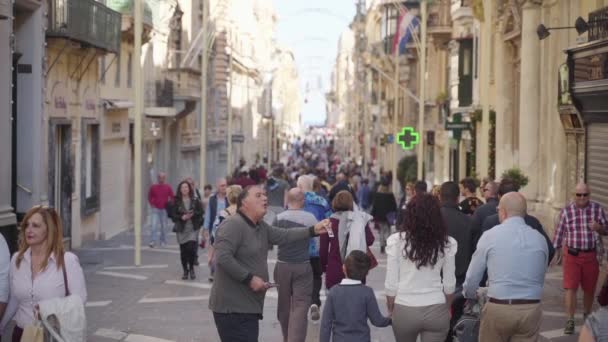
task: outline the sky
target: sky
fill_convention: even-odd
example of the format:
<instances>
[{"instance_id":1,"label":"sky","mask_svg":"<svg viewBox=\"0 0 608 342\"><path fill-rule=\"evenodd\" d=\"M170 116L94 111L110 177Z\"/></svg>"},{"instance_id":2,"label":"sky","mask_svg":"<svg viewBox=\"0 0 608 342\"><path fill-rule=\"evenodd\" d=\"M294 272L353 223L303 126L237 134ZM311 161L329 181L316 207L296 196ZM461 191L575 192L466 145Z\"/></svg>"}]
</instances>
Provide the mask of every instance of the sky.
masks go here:
<instances>
[{"instance_id":1,"label":"sky","mask_svg":"<svg viewBox=\"0 0 608 342\"><path fill-rule=\"evenodd\" d=\"M341 33L348 29L348 26L356 12L356 0L274 0L274 5L278 15L277 32L277 39L278 43L292 50L299 70L301 94L302 101L307 100L302 106L302 119L305 124L323 124L326 116L325 109L325 94L330 88L330 77L336 57L338 41Z\"/></svg>"}]
</instances>

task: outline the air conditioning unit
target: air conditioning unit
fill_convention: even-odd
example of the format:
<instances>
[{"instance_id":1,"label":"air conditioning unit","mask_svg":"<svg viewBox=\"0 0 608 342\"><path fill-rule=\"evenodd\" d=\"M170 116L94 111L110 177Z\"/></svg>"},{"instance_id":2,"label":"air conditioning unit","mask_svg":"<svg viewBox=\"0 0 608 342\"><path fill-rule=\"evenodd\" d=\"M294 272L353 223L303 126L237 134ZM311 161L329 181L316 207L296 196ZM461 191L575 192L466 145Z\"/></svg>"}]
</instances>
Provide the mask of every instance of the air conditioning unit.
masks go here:
<instances>
[{"instance_id":1,"label":"air conditioning unit","mask_svg":"<svg viewBox=\"0 0 608 342\"><path fill-rule=\"evenodd\" d=\"M11 17L12 16L11 1L12 0L0 0L0 20L5 20Z\"/></svg>"}]
</instances>

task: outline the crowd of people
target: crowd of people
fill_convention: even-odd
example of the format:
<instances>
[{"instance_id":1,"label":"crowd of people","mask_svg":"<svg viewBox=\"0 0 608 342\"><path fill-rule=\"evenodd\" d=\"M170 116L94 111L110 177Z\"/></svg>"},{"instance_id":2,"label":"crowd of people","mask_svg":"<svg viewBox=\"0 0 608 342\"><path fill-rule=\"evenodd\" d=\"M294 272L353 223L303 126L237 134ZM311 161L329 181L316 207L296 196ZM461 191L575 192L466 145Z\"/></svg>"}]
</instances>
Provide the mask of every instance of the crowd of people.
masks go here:
<instances>
[{"instance_id":1,"label":"crowd of people","mask_svg":"<svg viewBox=\"0 0 608 342\"><path fill-rule=\"evenodd\" d=\"M539 220L529 214L527 202L516 180L508 178L480 182L470 177L430 187L425 181L404 182L403 195L391 193L391 184L397 181L390 172L366 173L356 162L340 160L330 140L297 140L286 164L275 164L270 172L260 165L248 167L243 160L232 175L199 189L191 177L180 181L174 191L162 172L147 194L152 218L149 248L166 247L169 226L176 234L184 280L195 280L200 250L206 249L211 287L209 306L222 342L257 341L267 289L278 288L277 318L285 342L305 342L309 320L320 323L320 342L371 341L369 322L378 327L391 327L396 341L444 342L459 334L460 319L473 305L483 305L478 330L474 330L473 341L538 341L542 314L541 303L547 267L562 262L565 311L565 334L574 334L577 290L582 287L584 324L579 341L606 341L608 337L608 285L600 295L601 309L592 314L600 262L604 256L601 236L608 235L608 222L602 206L590 199L591 190L585 183L575 186L572 202L563 208L551 240ZM36 321L51 299L65 299L83 317L87 293L83 271L76 255L63 250L61 219L54 209L37 205L28 212L21 223L18 252L11 257L4 239L0 236L0 329L15 320L12 341L19 341L36 329ZM373 290L365 284L370 271L379 265L371 247L377 239L387 262L384 286L388 316L382 314ZM267 257L274 245L279 247L271 281ZM324 304L321 295L323 284L327 290Z\"/></svg>"},{"instance_id":2,"label":"crowd of people","mask_svg":"<svg viewBox=\"0 0 608 342\"><path fill-rule=\"evenodd\" d=\"M600 205L589 200L590 189L584 184L577 185L573 202L563 209L552 241L539 221L527 213L527 204L517 181L506 177L497 182L486 178L480 184L473 177L432 186L423 181L405 182L402 195L391 192L392 182L396 181L390 171L376 174L351 161L344 161L335 153L332 140L319 139L315 141L297 140L286 164L276 164L269 172L262 166L247 167L243 160L231 176L217 180L214 193L208 184L201 195L190 178L179 184L175 198L170 187L165 186L162 173L150 193L156 224L150 245L164 244L162 208L175 223L185 279L195 279L193 266L198 259L192 246L208 246L208 264L213 288L209 304L222 341L257 341L265 291L278 286L277 316L285 341L302 341L306 339L308 320L321 321L321 341L367 341L370 333L366 320L379 327L392 326L396 341L446 341L454 336L459 317L483 295L487 297L477 335L480 341L538 340L542 312L540 306L547 267L563 260L566 316L565 334L573 334L577 287L581 286L584 293L584 316L590 315L598 276L601 243L599 237L607 232L606 216ZM376 239L387 260L385 287L388 318L381 315L372 290L365 285L367 275L378 263L370 248ZM265 259L273 244L279 247L272 283ZM327 291L326 303L320 303L323 283ZM603 317L601 311L587 321L594 322ZM584 334L599 330L596 324Z\"/></svg>"}]
</instances>

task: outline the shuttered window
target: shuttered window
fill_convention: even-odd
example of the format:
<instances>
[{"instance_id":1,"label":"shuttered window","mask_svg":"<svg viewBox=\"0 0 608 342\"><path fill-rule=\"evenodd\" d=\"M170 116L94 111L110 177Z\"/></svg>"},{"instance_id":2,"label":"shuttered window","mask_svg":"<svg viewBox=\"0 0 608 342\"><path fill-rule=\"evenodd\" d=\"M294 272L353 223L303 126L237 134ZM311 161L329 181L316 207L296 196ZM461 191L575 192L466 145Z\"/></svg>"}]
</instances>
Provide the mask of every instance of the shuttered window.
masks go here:
<instances>
[{"instance_id":1,"label":"shuttered window","mask_svg":"<svg viewBox=\"0 0 608 342\"><path fill-rule=\"evenodd\" d=\"M608 211L608 123L592 123L588 125L587 136L587 173L587 183L589 184L592 194L592 199L600 203Z\"/></svg>"}]
</instances>

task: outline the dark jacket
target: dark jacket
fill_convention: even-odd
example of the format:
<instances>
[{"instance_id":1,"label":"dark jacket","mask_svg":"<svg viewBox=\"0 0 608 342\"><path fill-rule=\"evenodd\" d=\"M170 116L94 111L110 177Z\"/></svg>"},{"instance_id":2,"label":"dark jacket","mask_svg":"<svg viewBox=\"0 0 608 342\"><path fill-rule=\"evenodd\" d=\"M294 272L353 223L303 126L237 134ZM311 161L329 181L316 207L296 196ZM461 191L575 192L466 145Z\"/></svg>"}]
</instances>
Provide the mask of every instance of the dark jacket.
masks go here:
<instances>
[{"instance_id":1,"label":"dark jacket","mask_svg":"<svg viewBox=\"0 0 608 342\"><path fill-rule=\"evenodd\" d=\"M179 232L184 231L184 226L187 221L183 221L182 218L183 215L189 212L185 207L183 202L181 196L177 196L174 200L169 211L170 216L175 225L174 231ZM201 201L198 198L194 197L191 200L191 208L193 215L191 219L193 226L194 230L198 230L202 226L203 218L203 210Z\"/></svg>"},{"instance_id":2,"label":"dark jacket","mask_svg":"<svg viewBox=\"0 0 608 342\"><path fill-rule=\"evenodd\" d=\"M457 286L462 284L466 277L466 273L470 264L473 252L473 240L472 221L471 217L461 212L456 204L446 204L444 203L441 208L441 213L447 228L448 235L456 240L458 245L455 263L455 274L457 282Z\"/></svg>"},{"instance_id":3,"label":"dark jacket","mask_svg":"<svg viewBox=\"0 0 608 342\"><path fill-rule=\"evenodd\" d=\"M478 241L481 236L482 232L482 225L486 218L493 215L497 214L498 199L494 198L489 198L486 203L481 206L477 208L472 217L473 221L472 226L473 238L474 236L473 245L473 253L476 249L476 246Z\"/></svg>"},{"instance_id":4,"label":"dark jacket","mask_svg":"<svg viewBox=\"0 0 608 342\"><path fill-rule=\"evenodd\" d=\"M541 223L534 217L530 215L526 215L524 218L526 224L542 234L546 241L548 246L549 256L548 261L551 262L555 253L555 250L551 241L545 231ZM496 226L500 224L498 214L496 214L486 218L482 225L482 234L486 231L491 229Z\"/></svg>"},{"instance_id":5,"label":"dark jacket","mask_svg":"<svg viewBox=\"0 0 608 342\"><path fill-rule=\"evenodd\" d=\"M337 193L343 190L349 191L352 195L353 196L353 200L358 204L359 203L353 188L347 180L343 180L333 186L329 194L329 200L330 206L332 202Z\"/></svg>"},{"instance_id":6,"label":"dark jacket","mask_svg":"<svg viewBox=\"0 0 608 342\"><path fill-rule=\"evenodd\" d=\"M392 192L386 193L382 193L378 192L373 195L371 215L374 217L374 221L379 222L388 222L387 214L391 213L396 214L397 206L395 197Z\"/></svg>"}]
</instances>

